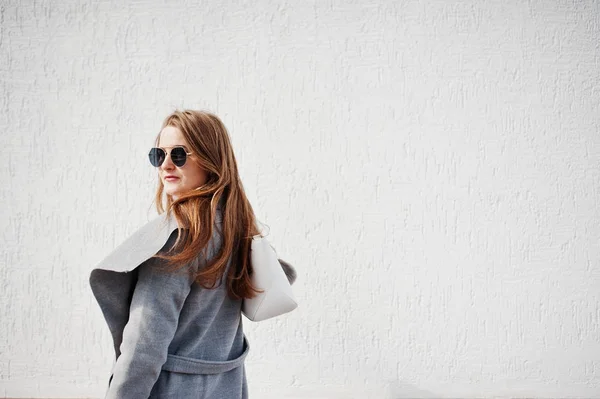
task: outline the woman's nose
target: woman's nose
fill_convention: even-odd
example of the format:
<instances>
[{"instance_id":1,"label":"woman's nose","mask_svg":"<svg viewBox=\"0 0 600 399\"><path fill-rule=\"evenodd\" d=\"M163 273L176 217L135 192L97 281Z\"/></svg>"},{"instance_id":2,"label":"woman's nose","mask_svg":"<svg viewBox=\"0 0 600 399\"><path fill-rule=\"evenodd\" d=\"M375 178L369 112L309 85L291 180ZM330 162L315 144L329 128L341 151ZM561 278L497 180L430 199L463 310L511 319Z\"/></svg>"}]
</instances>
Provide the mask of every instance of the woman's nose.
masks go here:
<instances>
[{"instance_id":1,"label":"woman's nose","mask_svg":"<svg viewBox=\"0 0 600 399\"><path fill-rule=\"evenodd\" d=\"M165 170L170 170L174 169L175 166L172 161L171 158L170 154L166 154L165 159L162 164L161 167L162 168Z\"/></svg>"}]
</instances>

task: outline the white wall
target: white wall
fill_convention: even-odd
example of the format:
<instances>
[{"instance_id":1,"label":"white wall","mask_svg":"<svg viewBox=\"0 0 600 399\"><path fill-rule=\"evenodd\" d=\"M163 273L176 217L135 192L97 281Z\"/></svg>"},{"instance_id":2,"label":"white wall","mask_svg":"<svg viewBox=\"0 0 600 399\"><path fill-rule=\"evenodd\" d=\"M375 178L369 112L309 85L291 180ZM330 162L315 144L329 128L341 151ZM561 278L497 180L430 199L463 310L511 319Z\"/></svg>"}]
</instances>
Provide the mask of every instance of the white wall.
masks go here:
<instances>
[{"instance_id":1,"label":"white wall","mask_svg":"<svg viewBox=\"0 0 600 399\"><path fill-rule=\"evenodd\" d=\"M260 218L271 226L271 238L280 255L297 266L300 276L295 289L301 304L296 312L272 321L245 325L252 348L247 364L251 398L549 397L600 397L600 3L596 1L323 1L133 1L2 1L0 8L1 253L0 394L11 397L102 397L113 355L108 331L88 286L88 270L124 238L151 217L155 175L145 156L164 117L176 107L205 108L218 113L230 129L246 190Z\"/></svg>"}]
</instances>

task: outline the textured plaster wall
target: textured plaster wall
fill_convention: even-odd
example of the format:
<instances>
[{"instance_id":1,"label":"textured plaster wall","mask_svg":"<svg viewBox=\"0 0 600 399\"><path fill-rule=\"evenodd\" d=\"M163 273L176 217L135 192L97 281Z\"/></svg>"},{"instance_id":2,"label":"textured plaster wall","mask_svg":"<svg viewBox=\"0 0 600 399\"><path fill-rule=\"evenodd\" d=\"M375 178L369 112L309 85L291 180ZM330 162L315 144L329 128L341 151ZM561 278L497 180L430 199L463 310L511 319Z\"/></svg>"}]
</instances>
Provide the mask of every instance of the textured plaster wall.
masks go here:
<instances>
[{"instance_id":1,"label":"textured plaster wall","mask_svg":"<svg viewBox=\"0 0 600 399\"><path fill-rule=\"evenodd\" d=\"M230 129L245 187L260 219L271 227L271 239L281 256L298 266L298 311L278 319L245 326L252 347L246 366L252 398L546 397L600 397L600 3L596 1L335 1L26 1L0 1L1 262L0 277L0 395L11 397L101 397L104 391L113 356L109 334L88 286L88 269L155 213L152 203L156 177L145 156L164 116L176 107L207 108L219 114Z\"/></svg>"}]
</instances>

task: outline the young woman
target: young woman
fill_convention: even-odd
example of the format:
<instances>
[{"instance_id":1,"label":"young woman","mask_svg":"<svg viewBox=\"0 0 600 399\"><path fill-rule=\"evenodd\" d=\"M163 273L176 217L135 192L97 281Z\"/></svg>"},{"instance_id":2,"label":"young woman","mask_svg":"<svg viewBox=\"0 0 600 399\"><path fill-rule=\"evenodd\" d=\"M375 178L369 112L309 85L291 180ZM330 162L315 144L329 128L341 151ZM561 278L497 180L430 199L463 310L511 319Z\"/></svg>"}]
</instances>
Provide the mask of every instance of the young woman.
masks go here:
<instances>
[{"instance_id":1,"label":"young woman","mask_svg":"<svg viewBox=\"0 0 600 399\"><path fill-rule=\"evenodd\" d=\"M90 278L90 284L111 331L116 354L106 398L162 398L185 399L189 398L232 399L248 397L244 361L249 348L242 329L241 310L242 300L253 296L256 291L251 282L251 268L249 254L252 237L259 234L254 214L241 183L233 150L226 128L216 115L206 112L185 110L172 112L165 120L148 157L158 173L158 187L155 200L159 217L139 230L103 262L110 267L93 269ZM292 283L296 273L290 265L279 260ZM162 196L166 196L166 212Z\"/></svg>"}]
</instances>

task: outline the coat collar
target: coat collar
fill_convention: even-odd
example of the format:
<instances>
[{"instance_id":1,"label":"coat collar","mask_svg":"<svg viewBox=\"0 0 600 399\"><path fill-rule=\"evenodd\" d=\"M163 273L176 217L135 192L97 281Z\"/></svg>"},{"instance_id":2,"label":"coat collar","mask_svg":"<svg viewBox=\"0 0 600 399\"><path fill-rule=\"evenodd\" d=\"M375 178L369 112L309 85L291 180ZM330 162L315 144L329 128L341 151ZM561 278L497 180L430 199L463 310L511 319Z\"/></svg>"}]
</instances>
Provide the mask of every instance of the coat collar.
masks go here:
<instances>
[{"instance_id":1,"label":"coat collar","mask_svg":"<svg viewBox=\"0 0 600 399\"><path fill-rule=\"evenodd\" d=\"M156 254L165 244L172 233L178 228L178 224L173 214L169 216L165 212L147 223L137 230L93 268L118 272L128 272L136 268L142 263Z\"/></svg>"}]
</instances>

